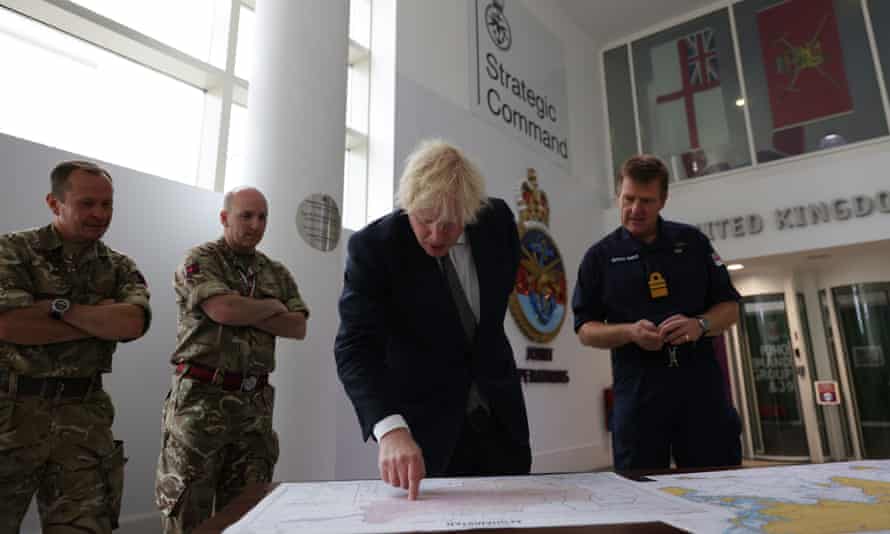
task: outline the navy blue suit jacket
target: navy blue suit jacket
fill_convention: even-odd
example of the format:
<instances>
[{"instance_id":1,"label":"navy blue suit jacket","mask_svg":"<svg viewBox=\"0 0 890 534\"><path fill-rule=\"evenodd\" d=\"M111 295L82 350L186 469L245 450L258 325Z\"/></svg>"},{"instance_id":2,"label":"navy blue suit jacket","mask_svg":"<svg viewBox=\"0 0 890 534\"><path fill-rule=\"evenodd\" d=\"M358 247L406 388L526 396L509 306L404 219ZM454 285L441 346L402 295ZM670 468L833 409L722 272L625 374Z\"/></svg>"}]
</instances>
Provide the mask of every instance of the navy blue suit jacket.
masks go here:
<instances>
[{"instance_id":1,"label":"navy blue suit jacket","mask_svg":"<svg viewBox=\"0 0 890 534\"><path fill-rule=\"evenodd\" d=\"M334 347L339 376L357 412L365 441L370 437L375 423L391 414L403 414L423 454L428 475L437 475L446 469L463 423L470 384L475 381L494 414L518 446L527 447L529 434L526 409L511 347L504 330L504 320L519 261L519 242L513 214L503 200L491 197L475 223L465 228L479 280L480 300L480 319L472 342L466 337L445 278L436 259L428 255L418 243L405 212L399 210L369 224L350 238L343 291L339 304L341 322Z\"/></svg>"}]
</instances>

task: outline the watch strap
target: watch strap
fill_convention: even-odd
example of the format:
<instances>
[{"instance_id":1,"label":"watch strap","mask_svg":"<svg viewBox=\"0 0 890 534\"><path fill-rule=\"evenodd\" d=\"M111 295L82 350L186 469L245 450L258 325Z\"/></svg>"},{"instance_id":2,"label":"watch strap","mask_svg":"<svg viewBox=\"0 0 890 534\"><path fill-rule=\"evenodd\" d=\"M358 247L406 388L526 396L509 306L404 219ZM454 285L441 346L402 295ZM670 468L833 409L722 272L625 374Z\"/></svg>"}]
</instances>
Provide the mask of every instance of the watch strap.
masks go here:
<instances>
[{"instance_id":1,"label":"watch strap","mask_svg":"<svg viewBox=\"0 0 890 534\"><path fill-rule=\"evenodd\" d=\"M702 331L702 335L703 335L707 334L710 328L710 324L708 320L701 316L696 317L696 318L700 327Z\"/></svg>"}]
</instances>

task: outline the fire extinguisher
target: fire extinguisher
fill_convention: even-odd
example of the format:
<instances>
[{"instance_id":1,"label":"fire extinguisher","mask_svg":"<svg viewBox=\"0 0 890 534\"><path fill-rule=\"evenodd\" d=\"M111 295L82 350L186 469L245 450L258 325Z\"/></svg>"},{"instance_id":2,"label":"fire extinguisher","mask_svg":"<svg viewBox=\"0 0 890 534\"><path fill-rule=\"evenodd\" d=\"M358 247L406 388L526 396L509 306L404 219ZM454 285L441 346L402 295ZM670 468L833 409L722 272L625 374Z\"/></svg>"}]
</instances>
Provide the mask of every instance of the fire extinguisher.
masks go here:
<instances>
[{"instance_id":1,"label":"fire extinguisher","mask_svg":"<svg viewBox=\"0 0 890 534\"><path fill-rule=\"evenodd\" d=\"M614 396L612 387L604 388L603 394L605 417L605 424L607 432L612 432L613 428Z\"/></svg>"}]
</instances>

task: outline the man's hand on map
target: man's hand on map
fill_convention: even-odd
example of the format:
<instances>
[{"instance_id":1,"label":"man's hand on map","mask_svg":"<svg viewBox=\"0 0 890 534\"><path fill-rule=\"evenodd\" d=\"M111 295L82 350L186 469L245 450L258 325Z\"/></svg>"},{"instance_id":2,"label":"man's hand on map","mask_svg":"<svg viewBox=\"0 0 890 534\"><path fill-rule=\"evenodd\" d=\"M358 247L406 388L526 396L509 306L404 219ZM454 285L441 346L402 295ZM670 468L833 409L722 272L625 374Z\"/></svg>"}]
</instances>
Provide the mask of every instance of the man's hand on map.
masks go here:
<instances>
[{"instance_id":1,"label":"man's hand on map","mask_svg":"<svg viewBox=\"0 0 890 534\"><path fill-rule=\"evenodd\" d=\"M424 461L421 450L407 428L400 428L386 433L379 442L379 452L378 465L382 480L388 484L408 490L408 497L412 500L416 499L419 492L420 482L426 475Z\"/></svg>"}]
</instances>

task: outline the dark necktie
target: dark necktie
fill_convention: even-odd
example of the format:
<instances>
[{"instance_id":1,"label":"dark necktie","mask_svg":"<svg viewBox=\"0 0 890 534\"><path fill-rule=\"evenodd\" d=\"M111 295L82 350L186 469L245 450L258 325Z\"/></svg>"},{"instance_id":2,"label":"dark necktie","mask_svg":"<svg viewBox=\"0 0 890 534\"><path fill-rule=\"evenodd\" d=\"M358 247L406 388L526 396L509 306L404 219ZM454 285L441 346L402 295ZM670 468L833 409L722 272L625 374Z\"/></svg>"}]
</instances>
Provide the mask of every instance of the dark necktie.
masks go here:
<instances>
[{"instance_id":1,"label":"dark necktie","mask_svg":"<svg viewBox=\"0 0 890 534\"><path fill-rule=\"evenodd\" d=\"M468 339L472 343L474 339L476 324L476 318L469 303L466 295L461 285L454 265L448 253L438 259L446 277L452 297L456 305L461 322ZM481 428L483 423L479 422L478 418L487 421L487 415L489 411L488 405L474 380L471 385L467 402L466 411L471 417L475 415L477 420L475 424Z\"/></svg>"},{"instance_id":2,"label":"dark necktie","mask_svg":"<svg viewBox=\"0 0 890 534\"><path fill-rule=\"evenodd\" d=\"M465 293L461 285L454 265L448 253L438 259L446 277L451 294L457 308L460 319L468 339L472 342L474 338L476 323L476 319Z\"/></svg>"}]
</instances>

